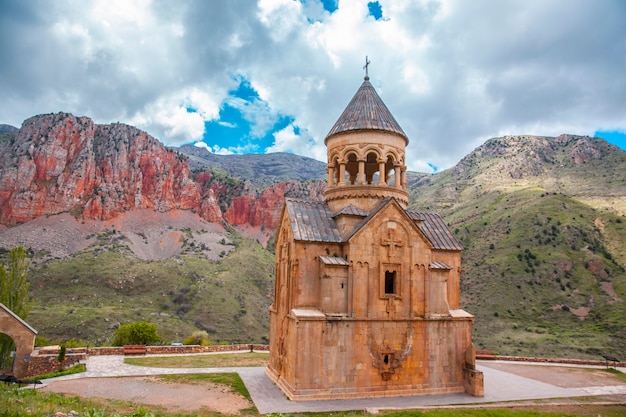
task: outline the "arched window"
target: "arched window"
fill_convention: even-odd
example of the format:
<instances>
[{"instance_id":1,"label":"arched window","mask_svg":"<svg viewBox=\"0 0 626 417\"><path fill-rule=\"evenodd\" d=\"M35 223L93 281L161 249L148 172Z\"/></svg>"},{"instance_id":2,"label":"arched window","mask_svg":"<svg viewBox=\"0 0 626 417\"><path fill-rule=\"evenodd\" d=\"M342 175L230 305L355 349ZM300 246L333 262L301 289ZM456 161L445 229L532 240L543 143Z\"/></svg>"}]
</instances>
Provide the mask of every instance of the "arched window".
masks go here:
<instances>
[{"instance_id":1,"label":"arched window","mask_svg":"<svg viewBox=\"0 0 626 417\"><path fill-rule=\"evenodd\" d=\"M386 270L385 273L385 277L384 290L385 294L396 294L396 271L392 271Z\"/></svg>"}]
</instances>

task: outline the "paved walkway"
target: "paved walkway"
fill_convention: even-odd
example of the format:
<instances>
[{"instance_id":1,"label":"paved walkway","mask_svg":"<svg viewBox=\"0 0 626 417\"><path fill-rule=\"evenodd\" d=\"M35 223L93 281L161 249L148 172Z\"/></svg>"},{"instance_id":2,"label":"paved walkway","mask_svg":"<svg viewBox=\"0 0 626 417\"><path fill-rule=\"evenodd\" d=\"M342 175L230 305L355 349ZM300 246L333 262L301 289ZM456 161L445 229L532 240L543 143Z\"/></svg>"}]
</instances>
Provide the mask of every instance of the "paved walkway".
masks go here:
<instances>
[{"instance_id":1,"label":"paved walkway","mask_svg":"<svg viewBox=\"0 0 626 417\"><path fill-rule=\"evenodd\" d=\"M394 409L466 404L476 404L522 400L622 394L626 394L626 385L597 386L581 388L563 388L481 365L483 361L478 361L477 368L484 373L485 389L485 396L481 398L471 396L467 394L455 394L336 400L300 401L290 401L269 378L262 367L213 368L157 368L129 365L124 363L124 356L91 356L87 361L87 372L57 378L53 380L98 377L139 376L169 374L237 372L244 382L260 414L275 413L306 412L322 412L389 408ZM621 372L626 372L622 367Z\"/></svg>"}]
</instances>

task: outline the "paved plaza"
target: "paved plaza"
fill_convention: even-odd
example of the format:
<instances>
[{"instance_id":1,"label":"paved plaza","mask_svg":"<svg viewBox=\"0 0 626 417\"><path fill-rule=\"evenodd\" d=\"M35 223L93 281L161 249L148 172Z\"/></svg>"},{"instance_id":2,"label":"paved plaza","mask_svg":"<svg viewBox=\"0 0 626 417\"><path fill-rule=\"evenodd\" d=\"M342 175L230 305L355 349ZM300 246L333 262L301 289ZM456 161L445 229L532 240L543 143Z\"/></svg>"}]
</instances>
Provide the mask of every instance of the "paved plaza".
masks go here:
<instances>
[{"instance_id":1,"label":"paved plaza","mask_svg":"<svg viewBox=\"0 0 626 417\"><path fill-rule=\"evenodd\" d=\"M75 374L44 381L47 385L55 380L60 380L101 377L139 376L169 374L237 372L243 380L259 413L320 412L359 410L406 409L433 406L441 406L471 404L479 404L539 399L626 394L626 383L619 385L594 385L572 388L568 388L521 376L516 373L495 369L498 361L478 361L477 368L484 373L485 389L485 396L480 398L464 394L454 394L337 400L301 401L290 401L274 383L266 375L264 367L208 368L157 368L129 365L124 363L124 356L112 355L110 356L92 356L86 361L87 369L85 373ZM550 366L543 363L537 365L537 372L549 372ZM515 366L530 366L527 362L521 363L507 362L506 366L508 370ZM623 373L626 369L620 368Z\"/></svg>"}]
</instances>

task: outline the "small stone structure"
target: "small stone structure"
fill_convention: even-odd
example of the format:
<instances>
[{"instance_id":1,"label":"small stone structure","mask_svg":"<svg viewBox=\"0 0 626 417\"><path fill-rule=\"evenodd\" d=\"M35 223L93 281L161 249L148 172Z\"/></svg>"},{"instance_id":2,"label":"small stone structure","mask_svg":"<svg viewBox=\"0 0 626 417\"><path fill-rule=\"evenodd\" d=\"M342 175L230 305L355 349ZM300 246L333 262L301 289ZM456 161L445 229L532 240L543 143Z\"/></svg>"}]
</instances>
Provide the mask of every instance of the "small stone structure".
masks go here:
<instances>
[{"instance_id":1,"label":"small stone structure","mask_svg":"<svg viewBox=\"0 0 626 417\"><path fill-rule=\"evenodd\" d=\"M11 337L16 347L16 352L14 362L13 375L18 378L22 378L28 375L29 360L31 352L34 351L35 337L38 332L34 329L7 307L0 302L0 333L3 333Z\"/></svg>"},{"instance_id":2,"label":"small stone structure","mask_svg":"<svg viewBox=\"0 0 626 417\"><path fill-rule=\"evenodd\" d=\"M270 309L270 357L267 373L292 400L328 399L468 392L477 396L483 396L483 374L475 369L475 352L472 340L473 316L460 308L461 246L438 214L407 209L405 150L408 138L377 94L367 77L325 139L328 156L328 183L323 202L294 199L286 199L275 245L276 259L275 299Z\"/></svg>"}]
</instances>

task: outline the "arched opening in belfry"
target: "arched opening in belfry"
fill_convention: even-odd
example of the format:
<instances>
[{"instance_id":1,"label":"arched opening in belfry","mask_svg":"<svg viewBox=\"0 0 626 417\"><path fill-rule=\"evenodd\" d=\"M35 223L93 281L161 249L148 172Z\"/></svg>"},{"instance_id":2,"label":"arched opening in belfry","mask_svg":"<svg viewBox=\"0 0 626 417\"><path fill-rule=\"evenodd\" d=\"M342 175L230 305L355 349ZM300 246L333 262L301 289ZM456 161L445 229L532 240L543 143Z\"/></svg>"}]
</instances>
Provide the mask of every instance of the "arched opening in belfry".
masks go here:
<instances>
[{"instance_id":1,"label":"arched opening in belfry","mask_svg":"<svg viewBox=\"0 0 626 417\"><path fill-rule=\"evenodd\" d=\"M341 180L340 175L340 168L339 159L338 157L334 157L332 165L333 167L333 174L332 179L333 183L329 184L329 187L335 186L339 185Z\"/></svg>"},{"instance_id":2,"label":"arched opening in belfry","mask_svg":"<svg viewBox=\"0 0 626 417\"><path fill-rule=\"evenodd\" d=\"M378 181L379 175L379 169L378 156L375 152L371 152L367 154L365 164L365 169L366 183L370 185L374 184Z\"/></svg>"},{"instance_id":3,"label":"arched opening in belfry","mask_svg":"<svg viewBox=\"0 0 626 417\"><path fill-rule=\"evenodd\" d=\"M395 166L395 162L394 158L390 155L390 157L389 155L385 164L385 182L390 186L395 186L396 184Z\"/></svg>"},{"instance_id":4,"label":"arched opening in belfry","mask_svg":"<svg viewBox=\"0 0 626 417\"><path fill-rule=\"evenodd\" d=\"M346 178L346 182L351 185L356 184L358 173L358 166L357 155L354 153L349 153L347 156L345 172Z\"/></svg>"}]
</instances>

